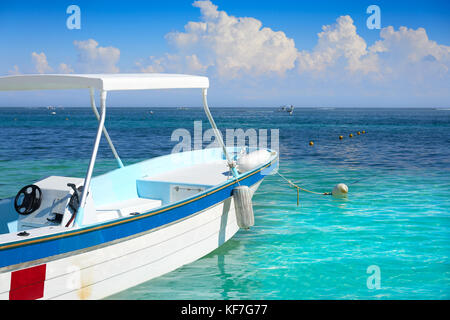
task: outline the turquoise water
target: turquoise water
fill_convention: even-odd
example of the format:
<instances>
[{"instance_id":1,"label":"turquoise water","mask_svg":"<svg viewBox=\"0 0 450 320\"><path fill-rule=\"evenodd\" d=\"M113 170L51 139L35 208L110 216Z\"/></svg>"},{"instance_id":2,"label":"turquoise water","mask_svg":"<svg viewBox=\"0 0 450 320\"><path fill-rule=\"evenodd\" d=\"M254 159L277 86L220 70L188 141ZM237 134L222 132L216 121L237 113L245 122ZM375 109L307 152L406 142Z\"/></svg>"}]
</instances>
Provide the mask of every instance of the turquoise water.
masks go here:
<instances>
[{"instance_id":1,"label":"turquoise water","mask_svg":"<svg viewBox=\"0 0 450 320\"><path fill-rule=\"evenodd\" d=\"M248 231L240 231L231 240L204 258L158 278L110 297L114 299L450 299L450 111L429 109L296 109L293 116L267 109L212 109L218 125L222 128L263 128L280 130L280 173L309 189L323 192L330 191L335 184L342 182L349 185L349 197L343 200L301 192L299 208L296 202L296 193L278 175L267 177L254 197L255 226ZM58 109L55 116L45 109L1 108L0 113L0 198L12 196L24 185L48 175L84 176L97 124L89 109ZM107 126L118 151L126 164L169 153L176 143L169 140L174 129L183 128L193 131L193 121L202 119L204 129L209 128L201 109L180 110L155 108L152 116L148 109L113 108L108 111ZM116 167L107 146L103 140L95 175ZM374 265L380 269L380 289L368 289L368 267ZM358 136L355 132L363 130L368 133ZM314 141L314 147L307 145L310 140ZM356 135L348 139L350 132Z\"/></svg>"}]
</instances>

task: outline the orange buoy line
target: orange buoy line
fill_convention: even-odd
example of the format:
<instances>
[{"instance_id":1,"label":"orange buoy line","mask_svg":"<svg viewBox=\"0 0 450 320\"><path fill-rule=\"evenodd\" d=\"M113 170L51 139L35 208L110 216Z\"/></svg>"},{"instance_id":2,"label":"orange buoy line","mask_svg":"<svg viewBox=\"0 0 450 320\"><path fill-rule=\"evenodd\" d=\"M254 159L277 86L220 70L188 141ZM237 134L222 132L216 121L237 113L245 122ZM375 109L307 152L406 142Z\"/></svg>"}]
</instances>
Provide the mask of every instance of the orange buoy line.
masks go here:
<instances>
[{"instance_id":1,"label":"orange buoy line","mask_svg":"<svg viewBox=\"0 0 450 320\"><path fill-rule=\"evenodd\" d=\"M360 131L359 132L358 130L357 135L365 134L367 132L364 130ZM353 133L350 133L349 136L350 138L354 137ZM339 138L341 140L344 138L343 135L340 135Z\"/></svg>"},{"instance_id":2,"label":"orange buoy line","mask_svg":"<svg viewBox=\"0 0 450 320\"><path fill-rule=\"evenodd\" d=\"M360 131L359 132L358 130L357 135L365 134L367 132L364 130ZM309 146L314 146L314 141L309 141ZM339 140L343 140L344 138L344 136L343 135L339 135ZM353 138L354 134L353 136L353 133L350 133L349 136L351 138Z\"/></svg>"}]
</instances>

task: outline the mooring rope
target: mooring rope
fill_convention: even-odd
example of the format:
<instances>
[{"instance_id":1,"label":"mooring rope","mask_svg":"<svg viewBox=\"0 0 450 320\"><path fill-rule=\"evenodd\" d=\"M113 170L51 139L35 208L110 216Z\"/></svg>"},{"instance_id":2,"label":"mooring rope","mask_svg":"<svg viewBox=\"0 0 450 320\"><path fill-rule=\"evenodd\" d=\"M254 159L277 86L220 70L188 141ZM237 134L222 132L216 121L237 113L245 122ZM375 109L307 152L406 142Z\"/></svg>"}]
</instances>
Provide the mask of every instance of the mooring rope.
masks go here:
<instances>
[{"instance_id":1,"label":"mooring rope","mask_svg":"<svg viewBox=\"0 0 450 320\"><path fill-rule=\"evenodd\" d=\"M291 181L278 172L276 172L280 177L286 181L289 185L297 190L297 206L299 206L299 196L300 190L310 193L320 195L331 195L331 192L327 192L323 193L312 191L301 187Z\"/></svg>"}]
</instances>

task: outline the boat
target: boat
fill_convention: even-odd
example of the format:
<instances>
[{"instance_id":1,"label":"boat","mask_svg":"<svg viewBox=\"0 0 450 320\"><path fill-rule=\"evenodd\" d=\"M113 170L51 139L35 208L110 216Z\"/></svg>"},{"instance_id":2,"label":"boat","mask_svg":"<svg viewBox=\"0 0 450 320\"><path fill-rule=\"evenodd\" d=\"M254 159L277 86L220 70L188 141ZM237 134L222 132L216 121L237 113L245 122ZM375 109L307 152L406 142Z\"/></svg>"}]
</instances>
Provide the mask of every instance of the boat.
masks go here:
<instances>
[{"instance_id":1,"label":"boat","mask_svg":"<svg viewBox=\"0 0 450 320\"><path fill-rule=\"evenodd\" d=\"M242 228L248 229L250 225L243 224L243 214L252 219L251 197L267 175L275 172L278 161L278 153L270 149L253 150L249 148L226 147L207 105L208 78L202 76L170 74L62 74L58 75L21 75L0 77L0 91L31 90L86 89L90 94L91 106L98 123L89 164L84 177L51 176L22 187L15 196L0 200L0 299L20 300L31 299L101 299L167 273L203 257L225 243ZM221 147L168 154L129 165L124 165L105 127L107 93L113 91L152 90L159 89L190 89L201 90L204 110ZM102 175L92 176L101 137L106 139L117 162L117 168ZM96 93L100 101L100 111L96 105Z\"/></svg>"},{"instance_id":2,"label":"boat","mask_svg":"<svg viewBox=\"0 0 450 320\"><path fill-rule=\"evenodd\" d=\"M288 115L292 115L294 110L294 106L293 105L287 106L283 105L285 106L282 106L276 111L281 112L286 112L290 114Z\"/></svg>"}]
</instances>

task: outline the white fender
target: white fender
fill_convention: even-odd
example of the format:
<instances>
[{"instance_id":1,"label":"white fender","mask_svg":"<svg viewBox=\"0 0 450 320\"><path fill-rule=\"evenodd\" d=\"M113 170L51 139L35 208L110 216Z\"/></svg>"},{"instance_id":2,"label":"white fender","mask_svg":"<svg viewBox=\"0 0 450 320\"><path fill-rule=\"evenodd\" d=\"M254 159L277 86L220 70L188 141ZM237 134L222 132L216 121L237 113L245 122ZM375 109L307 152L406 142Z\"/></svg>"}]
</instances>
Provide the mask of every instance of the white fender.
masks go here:
<instances>
[{"instance_id":1,"label":"white fender","mask_svg":"<svg viewBox=\"0 0 450 320\"><path fill-rule=\"evenodd\" d=\"M266 150L259 150L240 156L238 160L237 161L237 168L240 173L243 173L251 170L269 161L271 156L270 152Z\"/></svg>"},{"instance_id":2,"label":"white fender","mask_svg":"<svg viewBox=\"0 0 450 320\"><path fill-rule=\"evenodd\" d=\"M238 186L233 189L233 195L236 215L237 223L240 228L247 229L254 225L254 215L251 198L252 198L252 192L248 186Z\"/></svg>"}]
</instances>

